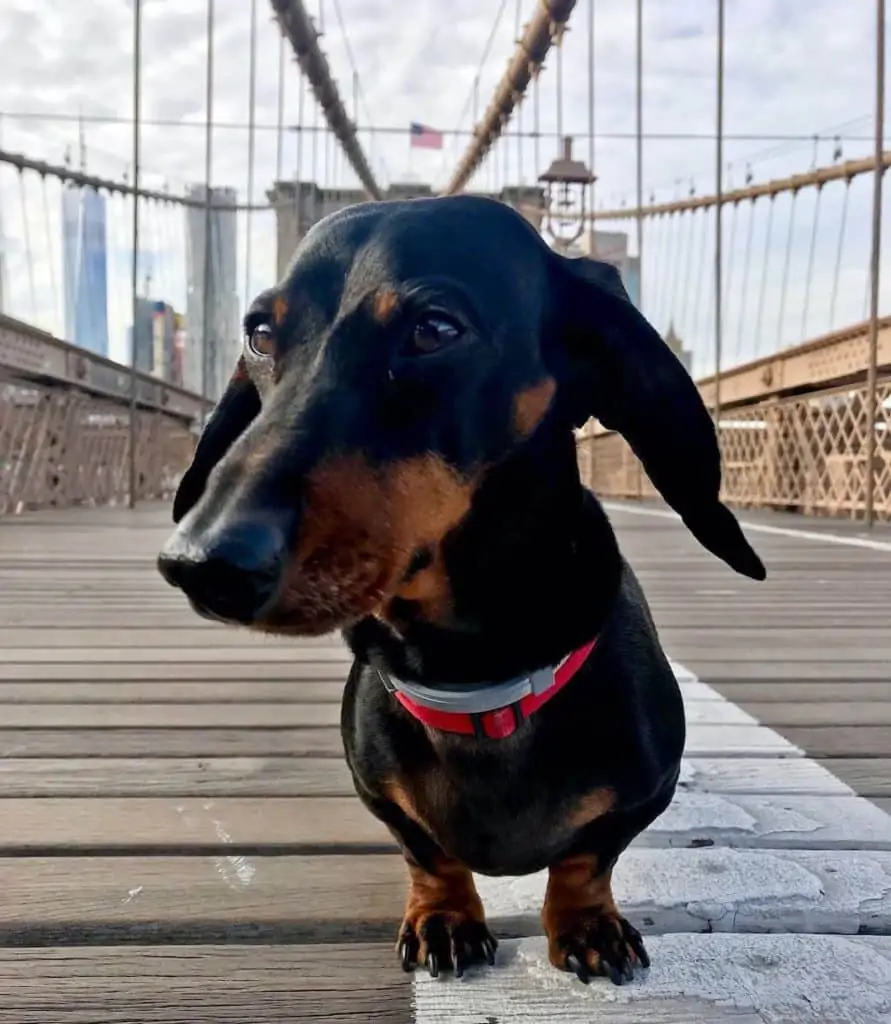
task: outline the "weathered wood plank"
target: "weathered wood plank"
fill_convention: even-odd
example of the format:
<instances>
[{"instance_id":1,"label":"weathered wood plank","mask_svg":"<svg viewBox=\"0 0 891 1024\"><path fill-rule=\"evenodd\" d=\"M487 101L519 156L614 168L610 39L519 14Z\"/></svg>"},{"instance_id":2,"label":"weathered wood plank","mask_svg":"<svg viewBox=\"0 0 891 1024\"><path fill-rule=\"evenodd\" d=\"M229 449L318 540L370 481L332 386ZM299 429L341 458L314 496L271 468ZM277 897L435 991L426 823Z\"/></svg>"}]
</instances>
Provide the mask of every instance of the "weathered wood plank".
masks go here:
<instances>
[{"instance_id":1,"label":"weathered wood plank","mask_svg":"<svg viewBox=\"0 0 891 1024\"><path fill-rule=\"evenodd\" d=\"M554 970L548 963L544 939L534 938L506 942L499 948L496 969L472 968L464 985L441 984L420 972L415 976L415 1020L420 1024L482 1024L485 1020L518 1024L588 1024L594 1020L608 1024L706 1024L887 1024L891 1010L891 939L875 937L740 935L715 934L654 937L648 944L652 965L645 979L618 988L605 979L583 986L572 976Z\"/></svg>"},{"instance_id":2,"label":"weathered wood plank","mask_svg":"<svg viewBox=\"0 0 891 1024\"><path fill-rule=\"evenodd\" d=\"M51 631L64 614L64 628L68 630L94 627L100 619L110 630L123 631L142 629L163 632L197 628L194 613L188 609L180 610L154 602L140 601L139 597L112 599L101 603L84 599L82 595L67 595L64 601L40 601L39 594L4 604L0 600L0 628L27 627ZM709 615L692 607L682 609L663 607L657 602L652 609L662 629L667 630L697 622L702 630L720 630L727 613ZM799 629L799 622L789 616L780 616L767 607L758 613L741 608L735 610L752 625L754 634L759 636L770 630L793 631ZM827 632L837 625L842 614L827 610L825 614L809 616L807 625ZM887 622L879 611L858 616L852 612L848 618L862 627L880 631ZM213 632L213 625L208 623L207 632Z\"/></svg>"},{"instance_id":3,"label":"weathered wood plank","mask_svg":"<svg viewBox=\"0 0 891 1024\"><path fill-rule=\"evenodd\" d=\"M891 679L883 681L864 682L847 680L825 681L804 680L779 682L775 680L762 680L723 682L716 684L719 693L728 700L738 703L748 702L764 704L771 703L794 703L800 701L831 701L860 702L891 701Z\"/></svg>"},{"instance_id":4,"label":"weathered wood plank","mask_svg":"<svg viewBox=\"0 0 891 1024\"><path fill-rule=\"evenodd\" d=\"M264 653L272 648L290 650L298 648L326 652L325 658L338 655L346 660L351 658L349 650L341 640L330 636L295 639L256 633L245 629L212 624L193 626L193 620L202 621L187 608L188 618L176 628L158 629L140 624L140 616L126 628L111 629L106 622L101 626L74 628L59 624L49 628L26 625L8 627L0 626L0 649L31 648L140 648L161 646L174 649L186 647L252 648Z\"/></svg>"},{"instance_id":5,"label":"weathered wood plank","mask_svg":"<svg viewBox=\"0 0 891 1024\"><path fill-rule=\"evenodd\" d=\"M272 857L243 856L221 847L216 856L158 857L5 858L0 865L5 900L0 921L0 946L264 941L271 942L335 942L349 940L395 940L395 930L403 909L407 879L404 863L398 855Z\"/></svg>"},{"instance_id":6,"label":"weathered wood plank","mask_svg":"<svg viewBox=\"0 0 891 1024\"><path fill-rule=\"evenodd\" d=\"M718 934L655 937L649 942L653 966L641 980L618 989L601 979L586 987L548 966L542 939L502 942L494 969L472 968L463 983L403 974L394 967L390 944L310 947L228 946L3 950L0 954L0 1019L13 1024L94 1024L98 1018L107 1024L179 1024L186 1019L192 1024L284 1024L313 1018L341 1024L372 1020L385 1024L479 1024L491 1020L521 1024L583 1024L595 1019L610 1024L694 1024L699 1021L721 1024L882 1024L888 1016L891 943L883 938L732 936Z\"/></svg>"},{"instance_id":7,"label":"weathered wood plank","mask_svg":"<svg viewBox=\"0 0 891 1024\"><path fill-rule=\"evenodd\" d=\"M8 647L3 650L5 663L67 664L73 662L91 664L118 663L148 663L175 664L200 662L215 666L219 662L237 663L249 665L259 661L297 664L303 662L334 662L348 668L351 658L345 650L332 647L270 644L262 648L248 645L228 647L210 645L192 648L150 647L67 647L63 648L29 647Z\"/></svg>"},{"instance_id":8,"label":"weathered wood plank","mask_svg":"<svg viewBox=\"0 0 891 1024\"><path fill-rule=\"evenodd\" d=\"M221 758L124 758L102 757L74 758L0 758L0 793L7 797L178 796L346 796L355 793L346 764L338 757L257 757ZM853 789L826 769L807 759L733 758L689 758L682 763L680 787L694 791L753 794L850 795ZM886 766L883 775L891 796L891 773ZM874 786L865 775L863 785Z\"/></svg>"},{"instance_id":9,"label":"weathered wood plank","mask_svg":"<svg viewBox=\"0 0 891 1024\"><path fill-rule=\"evenodd\" d=\"M287 757L195 758L92 758L0 758L0 793L7 797L119 797L130 796L145 797L294 796L311 797L352 795L355 789L343 758Z\"/></svg>"},{"instance_id":10,"label":"weathered wood plank","mask_svg":"<svg viewBox=\"0 0 891 1024\"><path fill-rule=\"evenodd\" d=\"M212 704L295 703L340 703L345 679L328 680L309 679L294 671L293 678L281 680L206 681L202 680L169 682L161 679L153 680L108 682L57 681L0 682L0 704ZM681 687L684 697L694 705L706 700L721 705L720 695L699 683L683 683ZM747 723L752 720L744 712L732 711L715 713Z\"/></svg>"},{"instance_id":11,"label":"weathered wood plank","mask_svg":"<svg viewBox=\"0 0 891 1024\"><path fill-rule=\"evenodd\" d=\"M858 660L855 665L846 662L824 663L819 652L815 650L812 660L780 661L764 655L761 660L754 660L743 663L711 653L693 658L688 655L684 660L694 669L700 678L708 680L709 684L719 689L726 683L764 681L769 683L793 680L811 680L818 681L844 679L887 682L891 663L888 659L874 658L867 660Z\"/></svg>"},{"instance_id":12,"label":"weathered wood plank","mask_svg":"<svg viewBox=\"0 0 891 1024\"><path fill-rule=\"evenodd\" d=\"M832 631L832 643L825 644L825 630L820 627L799 626L793 630L775 629L765 634L763 630L745 623L741 625L737 622L730 626L726 621L719 630L707 630L690 621L683 627L671 627L670 632L680 644L694 643L703 648L713 647L720 650L745 644L754 639L770 642L782 640L783 644L791 649L798 648L805 650L813 647L814 643L824 644L828 652L833 648L855 648L875 640L877 629L835 626ZM885 592L890 588L886 580L882 585Z\"/></svg>"},{"instance_id":13,"label":"weathered wood plank","mask_svg":"<svg viewBox=\"0 0 891 1024\"><path fill-rule=\"evenodd\" d=\"M3 706L0 716L5 729L116 729L139 728L194 729L238 728L245 730L264 728L292 729L325 726L340 726L340 706L336 703L288 703L220 704L35 704L11 704Z\"/></svg>"},{"instance_id":14,"label":"weathered wood plank","mask_svg":"<svg viewBox=\"0 0 891 1024\"><path fill-rule=\"evenodd\" d=\"M870 758L834 758L815 762L828 770L852 788L856 792L867 797L891 797L891 758L868 757Z\"/></svg>"},{"instance_id":15,"label":"weathered wood plank","mask_svg":"<svg viewBox=\"0 0 891 1024\"><path fill-rule=\"evenodd\" d=\"M87 729L71 730L34 728L28 730L0 729L0 758L93 757L244 757L287 756L343 757L343 743L339 729L327 728L242 730L238 729Z\"/></svg>"},{"instance_id":16,"label":"weathered wood plank","mask_svg":"<svg viewBox=\"0 0 891 1024\"><path fill-rule=\"evenodd\" d=\"M703 662L724 659L733 664L737 676L756 670L754 666L767 666L773 671L778 666L800 666L812 662L815 656L814 647L819 645L819 640L793 647L781 641L772 642L764 634L747 644L741 642L716 646L691 641L682 645L666 630L660 630L660 635L666 647L676 653L684 662L697 668L701 677L711 679L711 675L700 669ZM820 651L820 661L828 664L830 673L838 672L842 668L853 676L861 675L861 666L873 665L877 659L887 667L891 664L891 641L883 637L878 629L873 641L849 647L835 647L828 645L824 653Z\"/></svg>"},{"instance_id":17,"label":"weathered wood plank","mask_svg":"<svg viewBox=\"0 0 891 1024\"><path fill-rule=\"evenodd\" d=\"M891 726L891 693L886 701L849 702L845 700L825 701L800 700L794 703L768 703L755 700L745 700L741 707L756 719L775 729L783 729L788 726L808 727L813 726Z\"/></svg>"},{"instance_id":18,"label":"weathered wood plank","mask_svg":"<svg viewBox=\"0 0 891 1024\"><path fill-rule=\"evenodd\" d=\"M180 857L69 857L4 859L2 867L8 902L0 923L0 945L93 944L101 942L325 941L348 938L391 939L401 916L407 875L400 855L258 856L224 844L214 855ZM800 852L713 850L651 850L630 848L620 859L615 875L615 895L626 916L648 935L704 931L830 933L886 932L891 924L891 853ZM477 877L477 885L494 930L499 936L540 935L545 873L514 879ZM68 922L75 932L62 932ZM64 882L77 877L76 887Z\"/></svg>"},{"instance_id":19,"label":"weathered wood plank","mask_svg":"<svg viewBox=\"0 0 891 1024\"><path fill-rule=\"evenodd\" d=\"M0 758L95 757L190 757L343 756L343 747L339 729L322 727L265 729L209 728L174 729L166 728L50 729L35 727L27 729L0 729ZM686 752L690 757L754 757L789 758L802 756L802 751L768 729L758 726L692 726L688 730Z\"/></svg>"},{"instance_id":20,"label":"weathered wood plank","mask_svg":"<svg viewBox=\"0 0 891 1024\"><path fill-rule=\"evenodd\" d=\"M318 799L310 797L223 797L127 797L77 798L60 797L0 799L0 853L8 855L45 850L201 852L219 843L222 837L239 850L298 851L344 848L391 849L391 834L352 796ZM639 848L726 846L738 848L891 850L891 818L868 800L852 796L807 796L768 794L707 793L679 790L670 808L633 842Z\"/></svg>"},{"instance_id":21,"label":"weathered wood plank","mask_svg":"<svg viewBox=\"0 0 891 1024\"><path fill-rule=\"evenodd\" d=\"M47 682L0 682L0 704L168 704L240 704L292 702L297 703L339 703L343 693L343 679L324 681L301 678L295 673L294 678L286 680L230 681L185 681L169 682L162 680L102 682L63 681Z\"/></svg>"},{"instance_id":22,"label":"weathered wood plank","mask_svg":"<svg viewBox=\"0 0 891 1024\"><path fill-rule=\"evenodd\" d=\"M679 788L703 792L749 794L851 795L853 789L834 775L830 769L805 758L787 758L783 759L725 757L721 758L686 758L682 761ZM5 778L0 760L0 783Z\"/></svg>"},{"instance_id":23,"label":"weathered wood plank","mask_svg":"<svg viewBox=\"0 0 891 1024\"><path fill-rule=\"evenodd\" d=\"M388 852L396 850L391 834L353 795L320 799L312 797L274 797L254 798L206 797L169 798L147 797L40 798L0 798L0 856L21 856L51 852L107 854L126 852L136 855L161 852L173 854L208 853L227 845L242 850L315 854L335 851L356 852Z\"/></svg>"},{"instance_id":24,"label":"weathered wood plank","mask_svg":"<svg viewBox=\"0 0 891 1024\"><path fill-rule=\"evenodd\" d=\"M783 728L783 733L788 740L807 752L812 758L855 758L868 756L887 759L891 758L891 726L879 725L858 725L856 726L815 726L809 727L787 726Z\"/></svg>"},{"instance_id":25,"label":"weathered wood plank","mask_svg":"<svg viewBox=\"0 0 891 1024\"><path fill-rule=\"evenodd\" d=\"M313 1020L334 1024L406 1024L414 1019L411 977L396 969L392 943L369 944L354 942L348 945L218 946L131 947L0 950L0 1023L12 1024L134 1024L285 1024Z\"/></svg>"},{"instance_id":26,"label":"weathered wood plank","mask_svg":"<svg viewBox=\"0 0 891 1024\"><path fill-rule=\"evenodd\" d=\"M17 681L43 681L64 683L71 681L164 681L171 682L198 681L213 682L225 680L240 681L337 681L343 684L348 674L350 664L342 661L321 662L310 659L291 663L267 662L259 659L252 662L191 663L177 664L151 662L133 663L108 662L100 664L85 662L68 664L54 663L44 664L31 662L14 664L0 663L0 680Z\"/></svg>"},{"instance_id":27,"label":"weathered wood plank","mask_svg":"<svg viewBox=\"0 0 891 1024\"><path fill-rule=\"evenodd\" d=\"M28 704L16 703L4 705L1 712L4 729L57 728L61 729L134 728L298 728L340 725L340 705L335 702L290 702L237 703L156 703L141 702L132 704L90 703L62 704L51 703ZM752 727L757 724L754 718L729 703L717 701L693 701L687 703L688 721L691 727L729 726Z\"/></svg>"}]
</instances>

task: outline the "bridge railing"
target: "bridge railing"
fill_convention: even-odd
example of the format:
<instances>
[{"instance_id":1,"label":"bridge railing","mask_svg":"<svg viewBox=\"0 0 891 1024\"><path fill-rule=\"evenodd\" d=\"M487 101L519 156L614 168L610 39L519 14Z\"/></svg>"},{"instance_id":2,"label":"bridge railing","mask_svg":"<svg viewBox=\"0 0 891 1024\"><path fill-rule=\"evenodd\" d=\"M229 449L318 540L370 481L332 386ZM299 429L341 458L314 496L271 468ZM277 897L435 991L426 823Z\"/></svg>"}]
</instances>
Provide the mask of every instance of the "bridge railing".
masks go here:
<instances>
[{"instance_id":1,"label":"bridge railing","mask_svg":"<svg viewBox=\"0 0 891 1024\"><path fill-rule=\"evenodd\" d=\"M719 432L723 463L723 499L740 507L762 507L820 515L862 517L866 510L868 409L865 377L867 326L866 322L721 374L722 403ZM587 484L603 497L648 498L657 494L624 438L591 421L577 434L581 475ZM891 318L882 319L879 326L879 371L876 391L874 481L874 515L891 521ZM713 377L697 382L707 405L713 399Z\"/></svg>"},{"instance_id":2,"label":"bridge railing","mask_svg":"<svg viewBox=\"0 0 891 1024\"><path fill-rule=\"evenodd\" d=\"M63 341L24 323L0 314L0 514L14 514L28 509L125 503L129 498L130 428L130 369ZM135 426L136 500L170 497L187 464L195 445L195 425L201 417L202 397L143 373L137 373Z\"/></svg>"}]
</instances>

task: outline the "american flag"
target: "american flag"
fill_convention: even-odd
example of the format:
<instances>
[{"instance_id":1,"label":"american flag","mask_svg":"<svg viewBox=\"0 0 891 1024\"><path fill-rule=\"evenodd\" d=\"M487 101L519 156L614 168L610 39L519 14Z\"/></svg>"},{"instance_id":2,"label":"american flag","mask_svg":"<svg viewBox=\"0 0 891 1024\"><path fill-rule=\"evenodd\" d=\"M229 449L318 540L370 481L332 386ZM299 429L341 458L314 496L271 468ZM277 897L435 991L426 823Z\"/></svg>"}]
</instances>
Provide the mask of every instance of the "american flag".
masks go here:
<instances>
[{"instance_id":1,"label":"american flag","mask_svg":"<svg viewBox=\"0 0 891 1024\"><path fill-rule=\"evenodd\" d=\"M410 126L410 143L411 147L418 148L441 149L443 144L443 133L438 131L420 123L412 122Z\"/></svg>"}]
</instances>

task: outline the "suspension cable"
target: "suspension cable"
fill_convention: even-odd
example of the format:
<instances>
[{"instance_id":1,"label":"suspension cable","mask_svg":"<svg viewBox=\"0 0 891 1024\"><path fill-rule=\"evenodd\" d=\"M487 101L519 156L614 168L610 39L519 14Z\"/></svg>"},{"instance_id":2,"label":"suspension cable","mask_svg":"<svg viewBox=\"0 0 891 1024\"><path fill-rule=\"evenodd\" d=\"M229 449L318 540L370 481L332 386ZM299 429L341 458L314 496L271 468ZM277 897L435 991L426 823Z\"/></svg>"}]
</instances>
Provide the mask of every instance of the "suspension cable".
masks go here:
<instances>
[{"instance_id":1,"label":"suspension cable","mask_svg":"<svg viewBox=\"0 0 891 1024\"><path fill-rule=\"evenodd\" d=\"M589 0L588 11L588 168L592 175L592 179L589 186L590 210L593 211L595 203L595 183L594 179L595 171L595 0ZM590 243L591 255L596 255L596 225L591 224L590 233L591 245ZM521 125L518 121L518 129L522 130Z\"/></svg>"},{"instance_id":2,"label":"suspension cable","mask_svg":"<svg viewBox=\"0 0 891 1024\"><path fill-rule=\"evenodd\" d=\"M835 321L835 311L845 239L848 208L851 181L845 181L845 187L839 231L836 261L830 302L829 317L829 331L833 330Z\"/></svg>"},{"instance_id":3,"label":"suspension cable","mask_svg":"<svg viewBox=\"0 0 891 1024\"><path fill-rule=\"evenodd\" d=\"M704 314L707 328L708 305L707 303L709 266L713 267L713 261L708 260L709 252L709 223L711 216L710 208L705 208L705 215L703 225L703 234L701 250L701 269L696 277L701 283L697 296L694 314L696 327L696 338L700 336L701 319ZM703 303L705 303L705 309L703 314Z\"/></svg>"},{"instance_id":4,"label":"suspension cable","mask_svg":"<svg viewBox=\"0 0 891 1024\"><path fill-rule=\"evenodd\" d=\"M687 320L686 321L687 312L688 295L692 289L692 281L693 255L695 238L696 220L696 211L691 211L690 218L690 222L689 243L686 270L684 277L684 286L681 295L681 305L679 311L679 323L684 325L683 330L686 334Z\"/></svg>"},{"instance_id":5,"label":"suspension cable","mask_svg":"<svg viewBox=\"0 0 891 1024\"><path fill-rule=\"evenodd\" d=\"M253 201L256 127L257 36L257 0L250 0L250 27L249 44L250 48L249 69L249 108L247 188L247 203L249 208L246 212L245 251L245 272L244 307L245 311L251 299L251 275L253 214L250 208Z\"/></svg>"},{"instance_id":6,"label":"suspension cable","mask_svg":"<svg viewBox=\"0 0 891 1024\"><path fill-rule=\"evenodd\" d=\"M35 322L38 319L33 255L28 214L28 208L24 172L19 172L19 180L21 207L23 223L23 233L28 274L31 311L31 315Z\"/></svg>"},{"instance_id":7,"label":"suspension cable","mask_svg":"<svg viewBox=\"0 0 891 1024\"><path fill-rule=\"evenodd\" d=\"M280 37L277 90L276 156L276 181L282 181L283 165L284 115L284 79L285 57L285 38L282 33Z\"/></svg>"},{"instance_id":8,"label":"suspension cable","mask_svg":"<svg viewBox=\"0 0 891 1024\"><path fill-rule=\"evenodd\" d=\"M733 204L729 237L727 246L726 273L723 284L722 305L722 314L723 326L722 330L726 330L726 326L729 322L730 301L736 243L737 226L739 215L739 204Z\"/></svg>"},{"instance_id":9,"label":"suspension cable","mask_svg":"<svg viewBox=\"0 0 891 1024\"><path fill-rule=\"evenodd\" d=\"M63 331L55 329L60 325L57 321L60 311L59 291L55 267L54 251L50 221L47 179L43 175L42 180L42 198L46 233L47 255L49 267L50 283L53 300L53 332L61 336Z\"/></svg>"},{"instance_id":10,"label":"suspension cable","mask_svg":"<svg viewBox=\"0 0 891 1024\"><path fill-rule=\"evenodd\" d=\"M303 225L302 177L303 173L303 131L305 116L306 79L301 72L299 82L298 105L298 121L294 203L295 207L295 221L298 243L302 235Z\"/></svg>"},{"instance_id":11,"label":"suspension cable","mask_svg":"<svg viewBox=\"0 0 891 1024\"><path fill-rule=\"evenodd\" d=\"M680 294L678 299L677 320L675 316L674 295L672 299L672 321L675 325L675 330L679 333L679 328L681 312L681 305L684 299L684 291L689 288L690 274L690 265L693 248L693 235L695 231L696 219L691 212L688 219L690 227L687 231L687 245L680 247L685 256L682 271L679 266L675 292ZM683 288L680 288L681 282L683 282Z\"/></svg>"},{"instance_id":12,"label":"suspension cable","mask_svg":"<svg viewBox=\"0 0 891 1024\"><path fill-rule=\"evenodd\" d=\"M775 197L771 195L769 204L768 223L765 238L765 244L760 291L757 312L754 345L755 358L761 352L761 328L765 304L766 288L771 249L771 239L775 205Z\"/></svg>"},{"instance_id":13,"label":"suspension cable","mask_svg":"<svg viewBox=\"0 0 891 1024\"><path fill-rule=\"evenodd\" d=\"M562 139L563 135L563 50L562 39L556 50L556 73L555 77L556 87L556 122L558 139Z\"/></svg>"},{"instance_id":14,"label":"suspension cable","mask_svg":"<svg viewBox=\"0 0 891 1024\"><path fill-rule=\"evenodd\" d=\"M781 350L781 343L789 274L791 262L791 254L794 231L797 192L793 192L790 210L789 225L786 250L780 295L780 301L778 317L777 346L777 351Z\"/></svg>"},{"instance_id":15,"label":"suspension cable","mask_svg":"<svg viewBox=\"0 0 891 1024\"><path fill-rule=\"evenodd\" d=\"M538 72L536 72L533 87L533 126L534 148L534 162L533 175L537 177L541 170L540 153L540 110L539 77Z\"/></svg>"},{"instance_id":16,"label":"suspension cable","mask_svg":"<svg viewBox=\"0 0 891 1024\"><path fill-rule=\"evenodd\" d=\"M809 304L814 265L820 214L821 202L823 187L819 185L816 190L815 208L810 243L805 285L801 326L801 340L804 341L807 337L806 330L809 308Z\"/></svg>"},{"instance_id":17,"label":"suspension cable","mask_svg":"<svg viewBox=\"0 0 891 1024\"><path fill-rule=\"evenodd\" d=\"M741 359L743 331L745 322L746 302L751 261L751 254L753 238L756 207L756 200L751 200L749 204L749 218L744 258L743 277L737 328L736 344L734 350L734 361Z\"/></svg>"},{"instance_id":18,"label":"suspension cable","mask_svg":"<svg viewBox=\"0 0 891 1024\"><path fill-rule=\"evenodd\" d=\"M660 283L653 291L654 297L650 313L652 321L658 328L661 313L660 300L665 296L670 264L667 255L670 248L670 239L672 216L667 216L664 220L660 218L655 221L653 228L653 243L651 247L653 263L648 270L649 276L654 282L658 279Z\"/></svg>"}]
</instances>

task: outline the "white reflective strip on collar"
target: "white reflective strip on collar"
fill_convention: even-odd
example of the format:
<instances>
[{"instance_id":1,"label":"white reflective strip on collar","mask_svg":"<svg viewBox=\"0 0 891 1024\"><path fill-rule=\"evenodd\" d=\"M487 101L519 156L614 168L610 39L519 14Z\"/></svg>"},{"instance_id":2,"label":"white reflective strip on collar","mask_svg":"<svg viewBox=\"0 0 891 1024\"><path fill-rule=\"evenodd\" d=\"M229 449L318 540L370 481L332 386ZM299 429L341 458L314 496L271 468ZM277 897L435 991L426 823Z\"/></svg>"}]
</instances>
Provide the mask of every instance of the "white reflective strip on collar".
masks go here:
<instances>
[{"instance_id":1,"label":"white reflective strip on collar","mask_svg":"<svg viewBox=\"0 0 891 1024\"><path fill-rule=\"evenodd\" d=\"M378 673L386 689L390 692L398 691L417 704L446 713L479 714L509 706L530 695L540 695L555 685L555 672L568 659L568 655L555 667L545 667L526 676L516 677L503 683L481 684L441 684L434 687L415 682L400 680L377 668Z\"/></svg>"}]
</instances>

